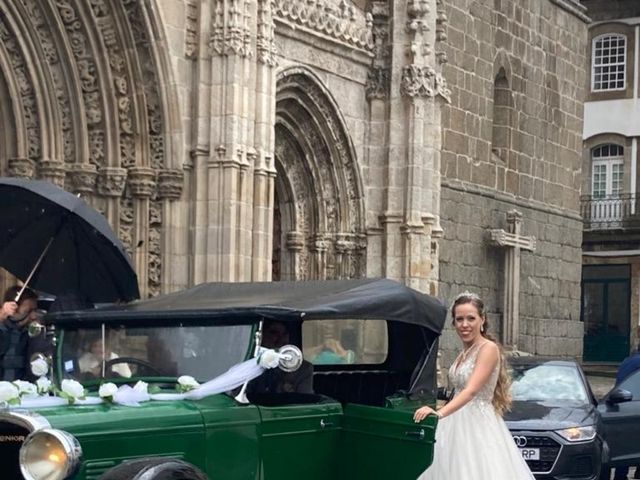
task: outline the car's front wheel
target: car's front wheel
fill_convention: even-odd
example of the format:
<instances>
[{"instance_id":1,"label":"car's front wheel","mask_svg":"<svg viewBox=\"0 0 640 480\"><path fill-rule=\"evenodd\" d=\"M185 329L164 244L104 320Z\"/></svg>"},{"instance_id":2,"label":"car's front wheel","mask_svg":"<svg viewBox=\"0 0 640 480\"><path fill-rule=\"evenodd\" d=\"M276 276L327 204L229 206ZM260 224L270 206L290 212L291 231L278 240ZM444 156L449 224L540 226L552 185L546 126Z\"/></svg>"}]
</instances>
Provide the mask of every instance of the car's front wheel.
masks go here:
<instances>
[{"instance_id":1,"label":"car's front wheel","mask_svg":"<svg viewBox=\"0 0 640 480\"><path fill-rule=\"evenodd\" d=\"M196 467L180 460L165 458L144 458L127 461L109 470L99 477L99 480L207 480L207 476Z\"/></svg>"}]
</instances>

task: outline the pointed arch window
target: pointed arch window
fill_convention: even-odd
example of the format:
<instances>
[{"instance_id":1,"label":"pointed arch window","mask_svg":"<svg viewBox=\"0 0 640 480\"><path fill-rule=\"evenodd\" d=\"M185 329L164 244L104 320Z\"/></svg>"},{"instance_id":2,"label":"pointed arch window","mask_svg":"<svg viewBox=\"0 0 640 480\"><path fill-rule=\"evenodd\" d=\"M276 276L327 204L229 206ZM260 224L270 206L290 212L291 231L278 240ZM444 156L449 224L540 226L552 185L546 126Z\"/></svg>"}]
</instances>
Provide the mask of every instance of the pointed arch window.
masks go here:
<instances>
[{"instance_id":1,"label":"pointed arch window","mask_svg":"<svg viewBox=\"0 0 640 480\"><path fill-rule=\"evenodd\" d=\"M506 162L511 148L512 123L514 116L514 106L512 94L504 67L500 68L494 80L493 115L492 138L492 143L491 147L493 155Z\"/></svg>"},{"instance_id":2,"label":"pointed arch window","mask_svg":"<svg viewBox=\"0 0 640 480\"><path fill-rule=\"evenodd\" d=\"M592 72L591 87L592 91L600 91L623 90L626 88L626 36L619 34L604 34L594 38L592 45Z\"/></svg>"}]
</instances>

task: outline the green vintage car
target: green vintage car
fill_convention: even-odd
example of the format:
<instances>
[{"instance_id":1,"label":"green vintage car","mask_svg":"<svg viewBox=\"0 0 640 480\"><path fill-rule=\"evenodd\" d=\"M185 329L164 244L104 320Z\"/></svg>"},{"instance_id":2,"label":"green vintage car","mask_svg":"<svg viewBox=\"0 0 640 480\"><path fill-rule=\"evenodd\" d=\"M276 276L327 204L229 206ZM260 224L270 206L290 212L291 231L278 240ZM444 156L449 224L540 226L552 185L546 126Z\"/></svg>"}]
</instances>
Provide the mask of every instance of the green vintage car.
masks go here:
<instances>
[{"instance_id":1,"label":"green vintage car","mask_svg":"<svg viewBox=\"0 0 640 480\"><path fill-rule=\"evenodd\" d=\"M2 479L52 480L61 479L274 479L415 479L432 461L436 420L434 416L417 425L411 418L417 404L435 403L437 343L447 311L438 300L385 278L341 281L205 284L180 292L120 306L51 314L44 321L56 336L51 375L58 386L65 379L78 380L94 397L104 382L133 386L140 379L159 395L136 406L105 403L28 408L22 407L0 409L0 456L2 460ZM258 391L245 382L228 391L198 399L170 399L179 376L188 375L202 382L218 377L235 365L254 357L266 323L284 322L290 343L299 347L312 374L312 391L280 390ZM293 347L286 356L288 368L301 361Z\"/></svg>"}]
</instances>

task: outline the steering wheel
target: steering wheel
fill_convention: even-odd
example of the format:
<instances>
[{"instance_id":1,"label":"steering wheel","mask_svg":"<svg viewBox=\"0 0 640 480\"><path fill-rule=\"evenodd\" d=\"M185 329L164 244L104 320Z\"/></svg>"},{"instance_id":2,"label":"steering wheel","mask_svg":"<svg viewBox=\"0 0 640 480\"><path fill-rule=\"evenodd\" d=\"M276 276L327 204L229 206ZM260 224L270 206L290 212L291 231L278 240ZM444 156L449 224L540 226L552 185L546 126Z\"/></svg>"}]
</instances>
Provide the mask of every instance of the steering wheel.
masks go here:
<instances>
[{"instance_id":1,"label":"steering wheel","mask_svg":"<svg viewBox=\"0 0 640 480\"><path fill-rule=\"evenodd\" d=\"M161 371L155 366L148 361L132 357L117 357L109 360L105 362L105 371L111 371L112 367L117 364L126 363L137 365L146 369L151 373L159 376L163 375Z\"/></svg>"}]
</instances>

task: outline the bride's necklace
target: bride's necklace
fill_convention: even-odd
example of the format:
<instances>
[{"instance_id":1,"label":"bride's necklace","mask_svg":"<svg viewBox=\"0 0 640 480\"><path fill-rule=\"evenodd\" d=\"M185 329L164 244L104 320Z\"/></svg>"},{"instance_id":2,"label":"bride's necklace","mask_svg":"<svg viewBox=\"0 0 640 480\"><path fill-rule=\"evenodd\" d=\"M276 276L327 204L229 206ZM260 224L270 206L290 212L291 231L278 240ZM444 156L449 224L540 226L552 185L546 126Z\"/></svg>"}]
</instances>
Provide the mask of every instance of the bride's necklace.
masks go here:
<instances>
[{"instance_id":1,"label":"bride's necklace","mask_svg":"<svg viewBox=\"0 0 640 480\"><path fill-rule=\"evenodd\" d=\"M464 349L461 353L461 362L465 361L468 356L476 347L480 345L485 342L477 342Z\"/></svg>"}]
</instances>

